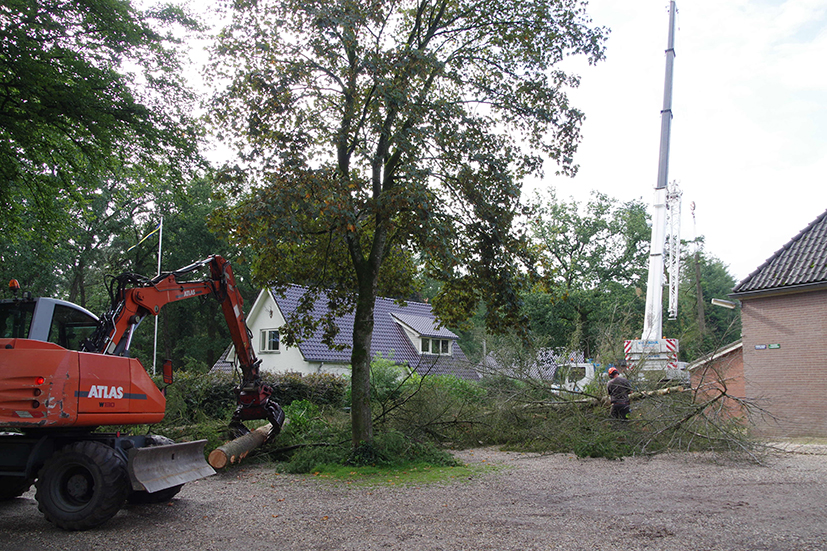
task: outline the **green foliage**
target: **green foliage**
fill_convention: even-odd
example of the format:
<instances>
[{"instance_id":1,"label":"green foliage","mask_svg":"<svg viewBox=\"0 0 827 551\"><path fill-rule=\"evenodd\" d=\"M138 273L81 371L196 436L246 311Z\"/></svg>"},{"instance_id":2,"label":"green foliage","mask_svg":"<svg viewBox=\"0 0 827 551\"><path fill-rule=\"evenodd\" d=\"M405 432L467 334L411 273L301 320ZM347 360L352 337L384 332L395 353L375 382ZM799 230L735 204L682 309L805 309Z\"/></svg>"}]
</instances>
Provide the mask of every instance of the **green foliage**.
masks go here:
<instances>
[{"instance_id":1,"label":"green foliage","mask_svg":"<svg viewBox=\"0 0 827 551\"><path fill-rule=\"evenodd\" d=\"M278 288L290 283L308 283L315 293L330 288L329 318L307 315L287 322L286 342L323 323L329 343L337 331L331 324L335 312L355 311L352 360L353 444L371 440L369 344L375 295L382 287L402 291L389 296L410 296L413 286L412 259L415 255L434 279L447 282L432 303L442 319L453 326L470 316L485 301L485 322L492 331L522 323L519 291L525 284L526 238L514 222L526 212L520 202L522 178L540 172L545 157L551 157L569 175L577 171L573 161L583 114L570 106L564 91L579 82L556 66L567 55L585 55L592 63L602 58L606 30L592 27L580 2L506 0L495 2L428 0L418 3L372 3L264 0L231 4L227 27L220 33L210 74L217 83L230 82L213 98L210 121L217 134L237 149L244 164L223 170L226 192L239 200L237 210L216 216L214 223L240 244L255 244L253 264L259 279Z\"/></svg>"},{"instance_id":2,"label":"green foliage","mask_svg":"<svg viewBox=\"0 0 827 551\"><path fill-rule=\"evenodd\" d=\"M390 402L385 403L375 439L355 447L350 445L348 417L341 408L307 399L294 399L283 405L289 422L271 445L259 451L259 456L284 462L279 468L292 473L357 473L361 476L388 470L407 470L456 465L455 459L440 446L462 447L497 446L512 450L545 453L571 453L581 457L620 459L628 455L705 450L751 453L753 448L743 422L729 417L716 405L719 401L714 395L693 400L692 393L681 392L635 400L629 422L610 419L603 383L592 388L594 398L561 393L542 381L496 375L477 383L450 377L411 377L400 381L401 387ZM169 412L163 424L152 430L175 439L208 438L208 450L222 443L230 413L234 405L231 377L224 375L179 374L178 382L167 390Z\"/></svg>"},{"instance_id":3,"label":"green foliage","mask_svg":"<svg viewBox=\"0 0 827 551\"><path fill-rule=\"evenodd\" d=\"M303 374L294 372L280 373L268 373L262 374L262 379L274 389L273 398L282 405L289 405L296 401L308 401L315 404L328 406L336 408L341 407L345 402L345 393L348 387L346 379L340 376L328 373Z\"/></svg>"},{"instance_id":4,"label":"green foliage","mask_svg":"<svg viewBox=\"0 0 827 551\"><path fill-rule=\"evenodd\" d=\"M435 446L431 443L416 441L399 432L380 432L371 443L364 442L354 449L344 443L337 445L309 447L302 448L292 456L284 468L287 472L302 473L337 472L345 465L350 471L362 467L374 467L382 469L401 469L424 468L433 466L452 467L460 464L450 453Z\"/></svg>"},{"instance_id":5,"label":"green foliage","mask_svg":"<svg viewBox=\"0 0 827 551\"><path fill-rule=\"evenodd\" d=\"M591 200L583 207L572 201L559 201L552 190L547 197L538 197L535 206L536 216L532 223L532 233L539 260L539 271L542 283L524 297L525 311L530 320L533 337L543 340L549 348L583 351L586 356L607 362L623 357L622 342L638 332L642 326L650 230L645 205L637 200L621 203L601 193L593 192Z\"/></svg>"},{"instance_id":6,"label":"green foliage","mask_svg":"<svg viewBox=\"0 0 827 551\"><path fill-rule=\"evenodd\" d=\"M307 433L311 427L313 422L317 419L320 413L319 406L308 400L296 400L287 405L283 406L286 417L289 421L291 430L301 433Z\"/></svg>"},{"instance_id":7,"label":"green foliage","mask_svg":"<svg viewBox=\"0 0 827 551\"><path fill-rule=\"evenodd\" d=\"M712 298L726 298L735 286L736 282L724 263L710 254L698 251L697 256L692 252L687 252L682 259L681 277L677 320L664 320L664 333L680 339L680 359L688 361L692 361L740 338L741 332L740 312L711 305ZM700 276L700 288L703 313L703 325L699 322L698 285L698 276Z\"/></svg>"},{"instance_id":8,"label":"green foliage","mask_svg":"<svg viewBox=\"0 0 827 551\"><path fill-rule=\"evenodd\" d=\"M495 432L490 438L506 449L547 453L572 453L580 457L615 459L634 454L635 450L622 426L611 423L606 408L579 408L575 406L561 411L546 411L529 408L522 412L507 409L499 411L491 420L492 428Z\"/></svg>"},{"instance_id":9,"label":"green foliage","mask_svg":"<svg viewBox=\"0 0 827 551\"><path fill-rule=\"evenodd\" d=\"M377 353L373 358L370 365L370 398L375 407L382 407L386 404L394 404L403 394L403 385L410 376L407 369L394 361L391 355L387 357ZM345 405L351 406L352 391L349 387L345 392Z\"/></svg>"},{"instance_id":10,"label":"green foliage","mask_svg":"<svg viewBox=\"0 0 827 551\"><path fill-rule=\"evenodd\" d=\"M165 388L167 406L164 424L169 426L184 425L203 422L209 420L223 420L228 422L236 406L236 402L234 390L236 383L231 375L223 373L176 372L174 377L175 382Z\"/></svg>"},{"instance_id":11,"label":"green foliage","mask_svg":"<svg viewBox=\"0 0 827 551\"><path fill-rule=\"evenodd\" d=\"M4 84L0 109L0 196L4 214L0 227L7 238L0 246L0 273L15 278L32 294L67 299L100 314L110 306L103 283L106 275L128 271L155 275L155 239L127 255L123 253L156 225L160 214L166 217L164 268L183 266L201 258L192 256L198 249L230 255L229 246L210 247L203 208L219 208L209 202L209 188L185 182L204 165L197 149L200 127L189 114L196 100L186 86L178 49L187 35L199 26L177 6L138 10L127 0L80 0L72 3L48 0L12 0L3 4L0 27L0 72ZM161 356L180 366L186 357L206 367L216 360L229 336L209 314L197 313L195 304L177 319L173 311L161 325ZM152 329L138 329L134 352L147 366L151 365ZM179 244L179 236L188 236L189 242ZM178 252L187 259L177 265Z\"/></svg>"},{"instance_id":12,"label":"green foliage","mask_svg":"<svg viewBox=\"0 0 827 551\"><path fill-rule=\"evenodd\" d=\"M376 419L384 430L391 430L403 433L416 440L440 443L465 441L471 427L482 421L483 409L486 404L485 392L478 384L451 375L433 376L421 376L413 374L404 380L391 399L375 404L373 409L378 413Z\"/></svg>"},{"instance_id":13,"label":"green foliage","mask_svg":"<svg viewBox=\"0 0 827 551\"><path fill-rule=\"evenodd\" d=\"M173 31L195 28L195 22L177 8L139 12L126 0L82 0L58 3L48 0L10 0L3 3L0 31L0 72L3 82L0 110L0 201L4 214L0 227L4 235L29 239L48 237L51 244L73 236L64 235L62 225L74 226L70 213L77 214L106 180L144 179L163 166L175 180L197 159L197 128L187 113L194 97L185 89ZM29 226L28 214L37 222Z\"/></svg>"},{"instance_id":14,"label":"green foliage","mask_svg":"<svg viewBox=\"0 0 827 551\"><path fill-rule=\"evenodd\" d=\"M164 186L154 188L149 196L154 199L156 212L164 217L162 270L166 271L178 269L214 254L220 254L231 262L235 279L245 301L245 311L253 303L258 291L253 284L249 265L243 262L238 250L208 230L206 217L215 209L222 209L224 204L211 196L211 181L204 179L198 179L176 189L169 189ZM170 359L176 367L207 372L232 341L220 304L209 296L198 300L185 300L166 305L160 312L158 339L158 361ZM156 227L158 219L154 217L148 225L130 225L128 244L111 252L109 274L117 274L126 271L148 275L157 272L157 236L126 254L127 249ZM154 343L154 319L148 319L136 330L131 352L146 365L152 365L152 354ZM202 279L208 275L206 270L191 274L190 279Z\"/></svg>"},{"instance_id":15,"label":"green foliage","mask_svg":"<svg viewBox=\"0 0 827 551\"><path fill-rule=\"evenodd\" d=\"M378 354L371 362L371 374L370 378L371 386L371 399L376 402L381 403L397 400L401 396L402 392L401 384L405 378L406 372L405 368L394 362L392 357L384 357Z\"/></svg>"},{"instance_id":16,"label":"green foliage","mask_svg":"<svg viewBox=\"0 0 827 551\"><path fill-rule=\"evenodd\" d=\"M422 463L440 466L454 466L459 464L455 458L449 453L436 447L432 443L415 440L398 431L382 432L372 443L364 443L359 447L353 450L348 459L348 464L356 466L377 465L386 467Z\"/></svg>"},{"instance_id":17,"label":"green foliage","mask_svg":"<svg viewBox=\"0 0 827 551\"><path fill-rule=\"evenodd\" d=\"M349 446L345 444L318 446L301 448L290 457L283 467L285 472L296 474L322 472L334 469L338 466L345 464L351 450Z\"/></svg>"},{"instance_id":18,"label":"green foliage","mask_svg":"<svg viewBox=\"0 0 827 551\"><path fill-rule=\"evenodd\" d=\"M228 423L236 405L234 389L237 382L232 374L213 372L205 373L184 371L175 373L175 382L165 388L167 407L164 425L172 426L218 420ZM341 407L346 381L340 377L329 374L302 375L297 373L273 374L265 373L262 379L273 387L275 400L297 418L290 423L301 423L318 415L320 407Z\"/></svg>"}]
</instances>

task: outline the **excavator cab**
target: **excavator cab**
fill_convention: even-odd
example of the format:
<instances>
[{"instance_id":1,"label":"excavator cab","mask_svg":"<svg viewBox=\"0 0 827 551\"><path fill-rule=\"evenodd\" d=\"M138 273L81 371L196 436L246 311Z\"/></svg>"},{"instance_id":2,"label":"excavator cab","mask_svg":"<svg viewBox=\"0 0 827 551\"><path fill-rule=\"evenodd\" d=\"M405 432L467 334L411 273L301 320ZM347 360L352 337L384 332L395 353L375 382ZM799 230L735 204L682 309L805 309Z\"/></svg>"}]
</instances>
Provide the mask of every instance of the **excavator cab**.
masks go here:
<instances>
[{"instance_id":1,"label":"excavator cab","mask_svg":"<svg viewBox=\"0 0 827 551\"><path fill-rule=\"evenodd\" d=\"M28 338L34 311L35 302L30 300L28 301L3 301L0 305L0 338Z\"/></svg>"},{"instance_id":2,"label":"excavator cab","mask_svg":"<svg viewBox=\"0 0 827 551\"><path fill-rule=\"evenodd\" d=\"M69 350L80 350L82 342L94 332L98 325L98 318L87 310L77 305L62 300L42 297L35 299L28 297L21 299L7 299L0 301L0 338L23 338L51 342Z\"/></svg>"}]
</instances>

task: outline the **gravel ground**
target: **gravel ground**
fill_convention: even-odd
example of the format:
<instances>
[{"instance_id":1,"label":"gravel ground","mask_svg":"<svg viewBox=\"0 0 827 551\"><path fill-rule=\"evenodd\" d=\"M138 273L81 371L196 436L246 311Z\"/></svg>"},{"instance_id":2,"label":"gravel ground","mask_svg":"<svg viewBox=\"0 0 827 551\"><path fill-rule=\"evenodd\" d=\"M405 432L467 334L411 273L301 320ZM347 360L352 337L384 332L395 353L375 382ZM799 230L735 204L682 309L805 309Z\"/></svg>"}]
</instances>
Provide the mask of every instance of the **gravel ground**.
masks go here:
<instances>
[{"instance_id":1,"label":"gravel ground","mask_svg":"<svg viewBox=\"0 0 827 551\"><path fill-rule=\"evenodd\" d=\"M0 504L0 550L38 551L107 549L152 550L360 550L383 549L430 550L599 550L827 550L827 447L803 446L770 457L766 466L734 462L707 455L681 455L613 461L577 458L563 454L541 456L481 449L458 452L460 459L470 464L498 465L469 478L419 486L359 486L302 476L276 474L264 466L248 466L189 484L169 505L127 505L114 518L97 530L72 534L52 527L38 512L32 491L20 498Z\"/></svg>"}]
</instances>

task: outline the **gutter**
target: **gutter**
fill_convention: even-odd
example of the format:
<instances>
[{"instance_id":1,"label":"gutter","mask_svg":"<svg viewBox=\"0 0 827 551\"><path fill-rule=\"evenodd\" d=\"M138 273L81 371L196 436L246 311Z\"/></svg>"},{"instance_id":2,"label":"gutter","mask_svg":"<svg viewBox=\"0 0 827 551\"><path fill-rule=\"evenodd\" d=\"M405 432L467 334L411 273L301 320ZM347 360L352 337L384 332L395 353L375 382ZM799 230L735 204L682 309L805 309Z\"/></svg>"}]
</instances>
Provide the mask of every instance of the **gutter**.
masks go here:
<instances>
[{"instance_id":1,"label":"gutter","mask_svg":"<svg viewBox=\"0 0 827 551\"><path fill-rule=\"evenodd\" d=\"M734 292L727 295L731 298L740 300L765 296L777 296L801 293L822 290L827 290L827 282L823 281L810 283L793 285L794 286L739 292Z\"/></svg>"}]
</instances>

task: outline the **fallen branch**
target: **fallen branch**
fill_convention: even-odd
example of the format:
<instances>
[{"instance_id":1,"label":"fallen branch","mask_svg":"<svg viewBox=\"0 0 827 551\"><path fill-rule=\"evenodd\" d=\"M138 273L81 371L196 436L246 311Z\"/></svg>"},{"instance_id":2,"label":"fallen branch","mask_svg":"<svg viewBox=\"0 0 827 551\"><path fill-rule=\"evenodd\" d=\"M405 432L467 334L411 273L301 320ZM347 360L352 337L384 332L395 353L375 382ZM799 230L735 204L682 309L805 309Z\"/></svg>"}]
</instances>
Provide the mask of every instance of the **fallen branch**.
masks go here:
<instances>
[{"instance_id":1,"label":"fallen branch","mask_svg":"<svg viewBox=\"0 0 827 551\"><path fill-rule=\"evenodd\" d=\"M523 407L527 408L532 406L553 408L556 409L572 406L590 406L602 404L608 404L609 397L594 397L575 400L546 401L532 402L525 403ZM630 395L630 401L638 401L652 397L661 396L677 393L690 391L692 389L681 386L675 386L651 391L637 392Z\"/></svg>"}]
</instances>

